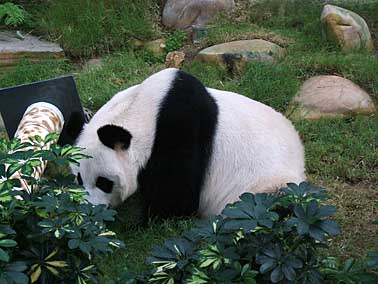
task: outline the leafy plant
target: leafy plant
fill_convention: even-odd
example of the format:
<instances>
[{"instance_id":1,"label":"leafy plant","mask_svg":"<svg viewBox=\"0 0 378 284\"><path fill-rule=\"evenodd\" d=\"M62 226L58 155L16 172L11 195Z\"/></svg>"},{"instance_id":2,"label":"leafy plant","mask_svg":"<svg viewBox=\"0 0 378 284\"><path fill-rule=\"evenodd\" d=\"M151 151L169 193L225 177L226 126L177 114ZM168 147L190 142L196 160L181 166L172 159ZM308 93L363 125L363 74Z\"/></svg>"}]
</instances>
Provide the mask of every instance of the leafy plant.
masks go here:
<instances>
[{"instance_id":1,"label":"leafy plant","mask_svg":"<svg viewBox=\"0 0 378 284\"><path fill-rule=\"evenodd\" d=\"M2 22L7 26L12 26L14 27L22 25L25 21L28 15L28 13L24 10L22 6L14 4L10 2L7 2L3 4L0 4L0 23Z\"/></svg>"},{"instance_id":2,"label":"leafy plant","mask_svg":"<svg viewBox=\"0 0 378 284\"><path fill-rule=\"evenodd\" d=\"M157 64L161 63L160 64L165 62L165 55L163 55L155 56L152 52L147 50L143 50L143 51L136 53L143 58L144 62L151 66L152 65Z\"/></svg>"},{"instance_id":3,"label":"leafy plant","mask_svg":"<svg viewBox=\"0 0 378 284\"><path fill-rule=\"evenodd\" d=\"M268 194L256 194L246 193L240 196L240 200L227 206L220 215L212 219L203 221L194 229L185 233L182 238L168 240L161 246L155 247L147 261L154 268L150 272L137 276L129 273L122 279L128 283L152 283L163 284L186 283L190 284L199 283L238 283L242 284L267 283L294 283L307 284L330 283L375 283L378 279L378 275L369 272L367 262L350 260L343 264L334 258L322 258L318 250L326 246L327 238L340 233L339 226L333 221L329 219L335 212L335 207L323 204L327 196L324 189L305 183L299 185L289 184L276 195ZM372 255L370 263L376 265L376 255Z\"/></svg>"},{"instance_id":4,"label":"leafy plant","mask_svg":"<svg viewBox=\"0 0 378 284\"><path fill-rule=\"evenodd\" d=\"M53 144L50 151L46 147L47 143L56 142L58 135L50 134L43 140L37 136L24 143L17 139L10 141L0 140L0 282L5 284L48 283L98 283L98 276L99 272L94 261L95 257L111 252L115 248L123 247L123 243L115 238L115 234L106 228L106 221L113 221L115 212L104 207L90 204L83 198L86 194L83 188L75 183L75 176L68 174L59 174L49 179L36 179L33 175L35 169L45 162L54 163L58 166L64 166L70 163L77 164L79 159L88 157L80 153L80 148L68 145L64 146ZM30 194L25 190L20 190L20 180L15 177L16 172L27 182Z\"/></svg>"},{"instance_id":5,"label":"leafy plant","mask_svg":"<svg viewBox=\"0 0 378 284\"><path fill-rule=\"evenodd\" d=\"M377 275L367 270L370 268L372 268L366 260L362 260L348 259L343 263L338 259L334 257L326 257L322 262L322 272L326 277L330 283L351 284L362 283L374 283L378 280Z\"/></svg>"},{"instance_id":6,"label":"leafy plant","mask_svg":"<svg viewBox=\"0 0 378 284\"><path fill-rule=\"evenodd\" d=\"M165 50L168 52L174 51L179 49L183 46L186 39L187 39L187 35L184 31L180 30L176 30L168 37L166 41L166 45Z\"/></svg>"}]
</instances>

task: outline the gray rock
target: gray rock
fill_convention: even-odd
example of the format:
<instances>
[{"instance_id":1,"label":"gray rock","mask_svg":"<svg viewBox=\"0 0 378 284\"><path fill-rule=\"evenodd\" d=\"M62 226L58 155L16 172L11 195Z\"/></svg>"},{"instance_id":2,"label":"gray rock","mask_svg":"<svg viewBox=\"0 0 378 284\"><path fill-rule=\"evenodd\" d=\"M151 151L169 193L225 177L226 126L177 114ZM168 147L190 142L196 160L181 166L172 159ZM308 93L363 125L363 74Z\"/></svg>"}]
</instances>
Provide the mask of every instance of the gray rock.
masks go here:
<instances>
[{"instance_id":1,"label":"gray rock","mask_svg":"<svg viewBox=\"0 0 378 284\"><path fill-rule=\"evenodd\" d=\"M83 65L83 70L89 71L101 68L103 66L103 62L101 58L92 58L85 62L84 67Z\"/></svg>"},{"instance_id":2,"label":"gray rock","mask_svg":"<svg viewBox=\"0 0 378 284\"><path fill-rule=\"evenodd\" d=\"M322 33L326 40L342 47L343 51L347 52L353 50L363 49L369 51L373 50L373 43L369 29L364 19L355 13L346 9L332 5L325 5L323 9L321 17L322 29Z\"/></svg>"},{"instance_id":3,"label":"gray rock","mask_svg":"<svg viewBox=\"0 0 378 284\"><path fill-rule=\"evenodd\" d=\"M334 117L355 114L369 114L375 112L376 108L370 96L362 89L351 81L341 77L328 75L314 76L303 83L288 112L291 118L296 119L304 118L307 119L318 119L322 117Z\"/></svg>"},{"instance_id":4,"label":"gray rock","mask_svg":"<svg viewBox=\"0 0 378 284\"><path fill-rule=\"evenodd\" d=\"M4 32L0 32L0 70L5 70L14 67L22 59L27 59L34 62L37 61L41 61L47 58L63 58L64 54L63 50L58 44L49 42L42 40L35 36L27 35L22 39L14 32L6 31Z\"/></svg>"},{"instance_id":5,"label":"gray rock","mask_svg":"<svg viewBox=\"0 0 378 284\"><path fill-rule=\"evenodd\" d=\"M163 12L162 21L165 26L170 28L183 29L187 29L193 26L203 26L207 23L218 13L222 11L227 12L231 11L235 5L234 0L168 0L165 5Z\"/></svg>"},{"instance_id":6,"label":"gray rock","mask_svg":"<svg viewBox=\"0 0 378 284\"><path fill-rule=\"evenodd\" d=\"M285 55L285 49L272 42L259 39L255 39L253 40L242 40L225 43L212 46L201 51L196 57L197 60L204 62L210 62L222 65L226 65L232 71L243 71L247 63L251 61L262 61L273 62Z\"/></svg>"}]
</instances>

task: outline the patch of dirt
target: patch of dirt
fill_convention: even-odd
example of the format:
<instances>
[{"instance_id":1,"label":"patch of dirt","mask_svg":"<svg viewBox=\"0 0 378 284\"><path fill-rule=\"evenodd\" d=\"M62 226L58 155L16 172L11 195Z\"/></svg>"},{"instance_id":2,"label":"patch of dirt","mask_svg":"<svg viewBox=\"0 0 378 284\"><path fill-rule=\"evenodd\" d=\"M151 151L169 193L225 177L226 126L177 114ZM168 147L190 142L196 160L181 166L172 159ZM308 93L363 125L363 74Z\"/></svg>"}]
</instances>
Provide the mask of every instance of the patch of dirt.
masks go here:
<instances>
[{"instance_id":1,"label":"patch of dirt","mask_svg":"<svg viewBox=\"0 0 378 284\"><path fill-rule=\"evenodd\" d=\"M333 252L346 258L364 256L369 251L378 249L378 225L372 223L378 220L378 186L365 184L352 185L344 184L337 184L329 187L331 197L330 202L337 207L336 219L342 228L342 234L333 240L330 245Z\"/></svg>"}]
</instances>

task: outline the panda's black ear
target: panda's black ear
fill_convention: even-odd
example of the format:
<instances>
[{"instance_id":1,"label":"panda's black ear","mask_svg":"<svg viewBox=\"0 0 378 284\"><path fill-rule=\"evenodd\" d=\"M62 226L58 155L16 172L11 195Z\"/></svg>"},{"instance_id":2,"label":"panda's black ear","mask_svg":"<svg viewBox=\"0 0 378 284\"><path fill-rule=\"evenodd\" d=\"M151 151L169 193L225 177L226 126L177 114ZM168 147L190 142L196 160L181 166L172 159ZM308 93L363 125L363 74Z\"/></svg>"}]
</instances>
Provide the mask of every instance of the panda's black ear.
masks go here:
<instances>
[{"instance_id":1,"label":"panda's black ear","mask_svg":"<svg viewBox=\"0 0 378 284\"><path fill-rule=\"evenodd\" d=\"M85 122L83 113L79 112L75 111L77 112L72 112L70 118L64 124L64 126L58 142L59 145L63 145L68 144L73 145L83 128L83 126Z\"/></svg>"},{"instance_id":2,"label":"panda's black ear","mask_svg":"<svg viewBox=\"0 0 378 284\"><path fill-rule=\"evenodd\" d=\"M123 150L127 150L130 145L130 143L132 136L129 131L119 126L113 125L105 125L98 129L97 132L100 141L106 146L114 150L117 146L121 148Z\"/></svg>"}]
</instances>

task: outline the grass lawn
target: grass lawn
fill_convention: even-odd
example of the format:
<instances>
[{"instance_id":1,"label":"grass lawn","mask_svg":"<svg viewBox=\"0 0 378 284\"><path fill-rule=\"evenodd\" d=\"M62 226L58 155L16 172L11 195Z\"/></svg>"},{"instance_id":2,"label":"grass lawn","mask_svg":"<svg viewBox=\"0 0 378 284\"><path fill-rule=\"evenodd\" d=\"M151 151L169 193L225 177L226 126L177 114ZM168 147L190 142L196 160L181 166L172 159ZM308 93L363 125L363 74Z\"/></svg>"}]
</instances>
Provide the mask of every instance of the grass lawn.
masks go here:
<instances>
[{"instance_id":1,"label":"grass lawn","mask_svg":"<svg viewBox=\"0 0 378 284\"><path fill-rule=\"evenodd\" d=\"M356 53L347 55L321 41L319 16L322 10L317 1L310 1L306 4L298 4L298 1L288 1L286 15L279 14L278 1L271 0L251 7L245 4L236 21L221 20L221 24L212 29L208 39L201 43L201 47L229 40L249 38L266 38L287 48L287 56L275 65L269 65L261 63L251 63L243 74L233 75L218 67L190 61L185 63L184 70L193 74L203 81L207 86L237 92L264 103L284 112L303 81L312 76L323 74L339 74L358 84L372 95L374 101L378 104L378 55L376 51L372 54ZM331 203L337 206L338 211L336 218L343 228L343 234L331 241L331 252L344 257L364 255L368 250L377 249L378 226L372 224L373 220L378 219L378 114L375 115L350 117L342 119L322 119L318 121L297 121L295 125L305 145L307 171L308 179L313 183L324 186L330 191ZM102 67L88 71L83 71L75 64L67 60L49 61L42 64L32 64L24 61L13 71L0 76L0 88L70 73L74 75L83 104L95 110L99 108L118 91L140 82L151 74L165 67L161 64L149 64L144 61L143 56L126 48L117 49L104 56L104 63ZM119 208L119 219L114 229L126 243L126 249L118 251L110 257L100 260L104 274L102 283L112 283L121 272L129 269L140 271L146 268L144 260L154 245L159 244L166 238L178 235L192 226L196 222L194 218L159 221L152 220L147 227L138 226L139 218L138 195ZM378 35L378 2L369 1L370 4L360 5L347 4L343 5L363 15L368 21L377 45ZM151 36L151 30L144 27L146 37ZM192 52L193 47L187 46L184 51ZM84 53L88 52L85 46Z\"/></svg>"}]
</instances>

